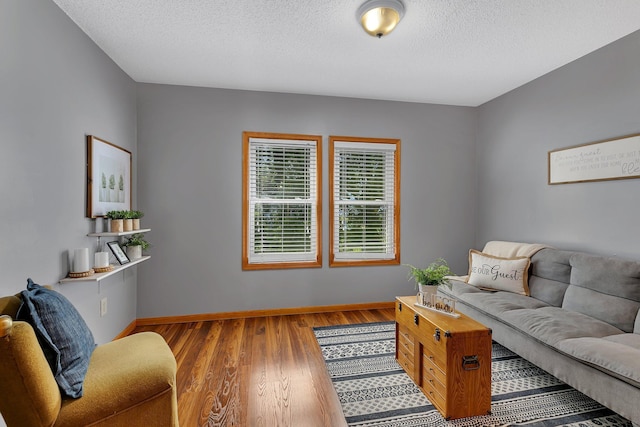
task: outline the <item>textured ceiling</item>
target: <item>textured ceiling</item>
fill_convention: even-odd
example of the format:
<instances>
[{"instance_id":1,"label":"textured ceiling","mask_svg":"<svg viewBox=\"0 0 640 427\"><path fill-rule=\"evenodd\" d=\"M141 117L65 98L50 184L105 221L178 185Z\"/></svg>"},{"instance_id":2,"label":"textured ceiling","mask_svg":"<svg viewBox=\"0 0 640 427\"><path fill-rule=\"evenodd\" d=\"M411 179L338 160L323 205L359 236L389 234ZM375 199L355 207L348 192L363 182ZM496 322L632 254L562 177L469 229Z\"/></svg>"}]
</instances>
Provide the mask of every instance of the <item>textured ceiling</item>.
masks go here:
<instances>
[{"instance_id":1,"label":"textured ceiling","mask_svg":"<svg viewBox=\"0 0 640 427\"><path fill-rule=\"evenodd\" d=\"M640 0L404 0L407 13L394 32L380 40L367 35L356 21L355 13L363 0L55 0L56 4L130 76L138 82L325 95L459 105L477 106L622 37L640 29Z\"/></svg>"}]
</instances>

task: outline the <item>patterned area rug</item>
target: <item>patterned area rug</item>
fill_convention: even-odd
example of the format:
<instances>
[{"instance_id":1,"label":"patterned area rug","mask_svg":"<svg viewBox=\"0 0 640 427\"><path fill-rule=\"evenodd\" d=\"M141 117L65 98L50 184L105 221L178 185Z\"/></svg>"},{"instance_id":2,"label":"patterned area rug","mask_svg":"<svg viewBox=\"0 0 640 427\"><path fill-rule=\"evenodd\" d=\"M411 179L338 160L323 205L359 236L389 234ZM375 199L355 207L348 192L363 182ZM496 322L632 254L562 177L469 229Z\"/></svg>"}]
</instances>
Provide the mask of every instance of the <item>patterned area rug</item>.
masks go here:
<instances>
[{"instance_id":1,"label":"patterned area rug","mask_svg":"<svg viewBox=\"0 0 640 427\"><path fill-rule=\"evenodd\" d=\"M388 427L415 427L419 426L440 427L458 427L525 426L536 427L569 426L574 427L632 427L631 423L498 344L493 343L492 366L492 415L446 421L395 361L395 322L390 322L313 328L322 351L327 368L342 405L343 411L349 426Z\"/></svg>"}]
</instances>

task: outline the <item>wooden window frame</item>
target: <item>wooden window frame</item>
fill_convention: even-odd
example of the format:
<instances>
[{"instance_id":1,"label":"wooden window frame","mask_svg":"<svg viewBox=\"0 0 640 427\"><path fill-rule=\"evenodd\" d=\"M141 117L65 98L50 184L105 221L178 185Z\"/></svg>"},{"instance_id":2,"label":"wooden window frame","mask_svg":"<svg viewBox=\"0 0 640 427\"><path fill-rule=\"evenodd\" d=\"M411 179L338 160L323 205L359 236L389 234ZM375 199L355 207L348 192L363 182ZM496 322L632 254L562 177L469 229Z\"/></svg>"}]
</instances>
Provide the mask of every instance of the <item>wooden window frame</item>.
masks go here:
<instances>
[{"instance_id":1,"label":"wooden window frame","mask_svg":"<svg viewBox=\"0 0 640 427\"><path fill-rule=\"evenodd\" d=\"M329 267L396 265L400 264L400 154L401 143L400 139L373 138L338 136L330 136L329 139ZM335 146L336 142L368 143L369 144L395 144L394 171L394 207L393 209L394 257L389 259L337 259L335 251L335 214L334 210L335 206L334 188L335 180L334 174Z\"/></svg>"},{"instance_id":2,"label":"wooden window frame","mask_svg":"<svg viewBox=\"0 0 640 427\"><path fill-rule=\"evenodd\" d=\"M242 194L243 200L242 223L243 230L242 237L242 270L282 269L299 268L317 268L322 266L322 149L322 136L314 135L256 132L244 131L243 136L243 187ZM316 197L315 201L316 219L316 234L315 261L290 261L255 263L249 262L249 255L250 221L249 217L250 207L250 142L252 138L261 139L287 140L298 141L310 141L315 142L316 154Z\"/></svg>"}]
</instances>

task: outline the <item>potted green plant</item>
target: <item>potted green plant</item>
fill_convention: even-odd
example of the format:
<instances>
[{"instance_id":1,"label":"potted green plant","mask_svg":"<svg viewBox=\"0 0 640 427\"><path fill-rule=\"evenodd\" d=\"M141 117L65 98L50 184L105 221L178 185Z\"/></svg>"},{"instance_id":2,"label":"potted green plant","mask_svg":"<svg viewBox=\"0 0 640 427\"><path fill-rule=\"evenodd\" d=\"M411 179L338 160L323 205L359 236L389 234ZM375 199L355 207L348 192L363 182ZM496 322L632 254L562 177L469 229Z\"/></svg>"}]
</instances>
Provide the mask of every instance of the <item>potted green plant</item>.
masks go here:
<instances>
[{"instance_id":1,"label":"potted green plant","mask_svg":"<svg viewBox=\"0 0 640 427\"><path fill-rule=\"evenodd\" d=\"M131 210L131 215L133 222L133 229L138 231L141 227L140 226L140 220L144 215L145 214L141 211L137 210L133 210L132 212Z\"/></svg>"},{"instance_id":2,"label":"potted green plant","mask_svg":"<svg viewBox=\"0 0 640 427\"><path fill-rule=\"evenodd\" d=\"M126 210L121 212L123 212L123 229L125 232L128 231L133 231L133 222L132 215L131 211Z\"/></svg>"},{"instance_id":3,"label":"potted green plant","mask_svg":"<svg viewBox=\"0 0 640 427\"><path fill-rule=\"evenodd\" d=\"M419 268L409 264L405 264L410 268L408 275L409 280L414 280L419 291L424 293L431 294L437 292L437 286L444 284L450 287L450 283L444 278L447 276L452 274L452 273L447 263L443 258L439 258L434 262L430 264L425 268Z\"/></svg>"},{"instance_id":4,"label":"potted green plant","mask_svg":"<svg viewBox=\"0 0 640 427\"><path fill-rule=\"evenodd\" d=\"M144 239L144 234L140 233L136 233L128 237L126 242L122 245L126 247L127 255L131 260L134 260L142 257L142 251L147 249L150 247L150 243Z\"/></svg>"},{"instance_id":5,"label":"potted green plant","mask_svg":"<svg viewBox=\"0 0 640 427\"><path fill-rule=\"evenodd\" d=\"M123 222L125 217L125 211L115 210L106 213L106 217L110 220L110 231L116 233L124 231L124 226Z\"/></svg>"}]
</instances>

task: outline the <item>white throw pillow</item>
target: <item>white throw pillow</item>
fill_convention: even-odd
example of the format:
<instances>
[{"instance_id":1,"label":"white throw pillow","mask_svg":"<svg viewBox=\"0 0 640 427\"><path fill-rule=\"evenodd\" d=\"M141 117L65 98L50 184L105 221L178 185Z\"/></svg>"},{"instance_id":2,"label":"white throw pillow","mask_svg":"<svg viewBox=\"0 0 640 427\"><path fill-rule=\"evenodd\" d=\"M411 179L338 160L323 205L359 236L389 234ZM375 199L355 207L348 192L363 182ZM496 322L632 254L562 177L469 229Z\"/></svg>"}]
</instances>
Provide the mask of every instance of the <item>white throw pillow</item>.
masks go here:
<instances>
[{"instance_id":1,"label":"white throw pillow","mask_svg":"<svg viewBox=\"0 0 640 427\"><path fill-rule=\"evenodd\" d=\"M482 289L493 290L500 290L529 296L528 279L528 272L530 261L529 257L507 258L503 258L494 256L474 250L470 250L469 255L469 277L467 283Z\"/></svg>"}]
</instances>

